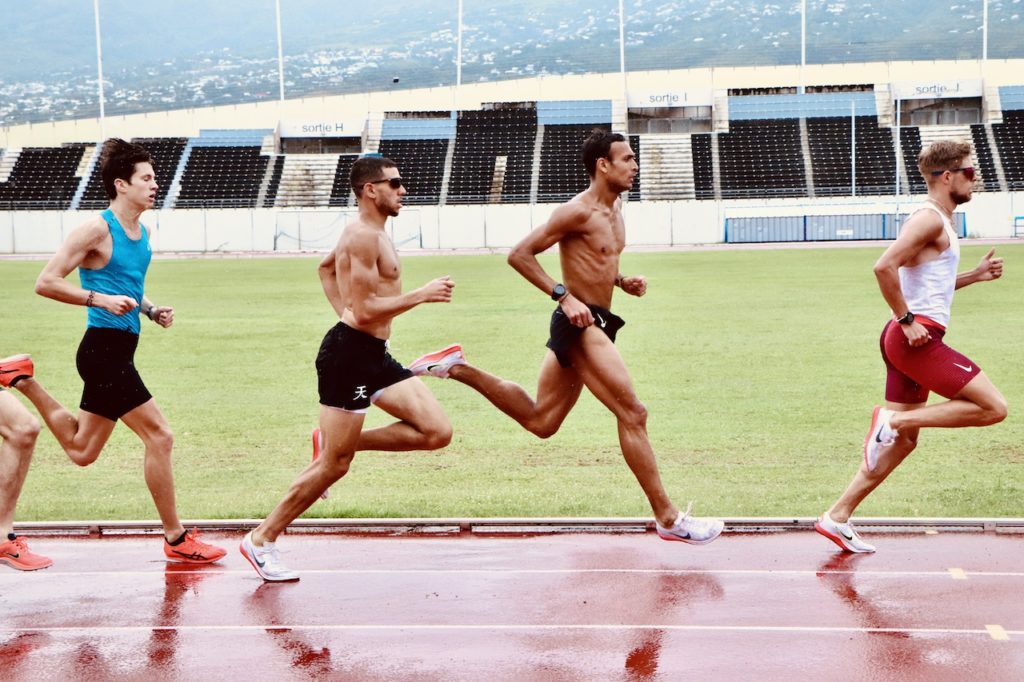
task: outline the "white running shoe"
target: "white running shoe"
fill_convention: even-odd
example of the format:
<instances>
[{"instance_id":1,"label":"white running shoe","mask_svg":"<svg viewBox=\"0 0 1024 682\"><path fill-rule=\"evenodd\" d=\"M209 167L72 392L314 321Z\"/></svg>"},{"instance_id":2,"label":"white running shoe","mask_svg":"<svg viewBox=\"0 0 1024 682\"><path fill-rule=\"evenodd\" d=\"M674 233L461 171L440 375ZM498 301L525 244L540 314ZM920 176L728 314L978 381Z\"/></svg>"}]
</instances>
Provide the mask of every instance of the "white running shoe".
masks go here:
<instances>
[{"instance_id":1,"label":"white running shoe","mask_svg":"<svg viewBox=\"0 0 1024 682\"><path fill-rule=\"evenodd\" d=\"M815 530L820 534L831 540L845 551L855 553L872 553L877 550L874 546L863 541L849 522L845 523L834 522L826 511L815 523Z\"/></svg>"},{"instance_id":2,"label":"white running shoe","mask_svg":"<svg viewBox=\"0 0 1024 682\"><path fill-rule=\"evenodd\" d=\"M703 519L689 516L693 505L691 500L685 512L680 512L673 526L666 529L656 522L656 530L659 537L667 541L679 541L698 545L710 543L720 535L724 528L724 521L717 519Z\"/></svg>"},{"instance_id":3,"label":"white running shoe","mask_svg":"<svg viewBox=\"0 0 1024 682\"><path fill-rule=\"evenodd\" d=\"M261 547L255 546L252 541L252 530L243 539L239 547L241 553L249 562L265 582L284 582L299 581L299 575L286 567L281 563L279 553L274 543L268 541Z\"/></svg>"},{"instance_id":4,"label":"white running shoe","mask_svg":"<svg viewBox=\"0 0 1024 682\"><path fill-rule=\"evenodd\" d=\"M415 376L421 376L427 374L440 378L448 378L450 369L455 366L467 364L461 345L456 343L436 352L425 355L412 362L408 368Z\"/></svg>"},{"instance_id":5,"label":"white running shoe","mask_svg":"<svg viewBox=\"0 0 1024 682\"><path fill-rule=\"evenodd\" d=\"M871 425L864 441L864 459L868 470L873 472L876 467L882 450L894 443L898 433L890 427L889 420L895 412L875 405L872 416Z\"/></svg>"}]
</instances>

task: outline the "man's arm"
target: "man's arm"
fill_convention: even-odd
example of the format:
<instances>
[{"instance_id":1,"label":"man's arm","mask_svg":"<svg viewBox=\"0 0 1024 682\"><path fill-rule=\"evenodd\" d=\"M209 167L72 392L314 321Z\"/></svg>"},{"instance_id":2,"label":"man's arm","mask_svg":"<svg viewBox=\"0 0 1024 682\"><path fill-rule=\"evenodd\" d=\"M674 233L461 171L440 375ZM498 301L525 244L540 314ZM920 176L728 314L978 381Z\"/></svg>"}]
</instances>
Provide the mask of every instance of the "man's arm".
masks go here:
<instances>
[{"instance_id":1,"label":"man's arm","mask_svg":"<svg viewBox=\"0 0 1024 682\"><path fill-rule=\"evenodd\" d=\"M340 289L338 283L337 274L338 264L337 266L336 248L325 255L319 264L318 269L318 275L325 295L339 318L343 316L345 308L345 303L341 296Z\"/></svg>"},{"instance_id":2,"label":"man's arm","mask_svg":"<svg viewBox=\"0 0 1024 682\"><path fill-rule=\"evenodd\" d=\"M579 231L589 216L589 209L575 202L571 202L560 206L554 211L547 222L537 227L512 248L507 258L508 264L532 284L549 296L557 282L546 272L537 259L537 255L547 250L564 238ZM571 291L559 301L564 312L574 325L584 327L593 324L593 317L588 307L573 296Z\"/></svg>"},{"instance_id":3,"label":"man's arm","mask_svg":"<svg viewBox=\"0 0 1024 682\"><path fill-rule=\"evenodd\" d=\"M140 313L144 315L154 322L163 327L168 328L173 324L174 314L173 307L169 306L156 306L148 297L144 296L140 306Z\"/></svg>"},{"instance_id":4,"label":"man's arm","mask_svg":"<svg viewBox=\"0 0 1024 682\"><path fill-rule=\"evenodd\" d=\"M993 247L981 260L978 265L974 269L958 274L956 282L956 290L974 283L985 281L990 281L1001 278L1003 271L1003 257L994 257L995 248Z\"/></svg>"},{"instance_id":5,"label":"man's arm","mask_svg":"<svg viewBox=\"0 0 1024 682\"><path fill-rule=\"evenodd\" d=\"M897 315L901 315L909 310L900 285L898 269L913 260L925 247L939 239L943 231L942 219L931 210L920 210L910 217L904 224L897 239L886 250L874 265L874 271L881 293L892 311ZM918 322L900 325L911 346L918 346L927 342L929 334L926 328Z\"/></svg>"},{"instance_id":6,"label":"man's arm","mask_svg":"<svg viewBox=\"0 0 1024 682\"><path fill-rule=\"evenodd\" d=\"M100 217L85 223L71 232L38 276L35 287L35 293L48 298L75 305L99 307L117 315L123 315L136 307L140 303L129 297L121 295L111 295L88 291L66 280L67 275L80 266L89 254L101 246L108 233L106 223Z\"/></svg>"},{"instance_id":7,"label":"man's arm","mask_svg":"<svg viewBox=\"0 0 1024 682\"><path fill-rule=\"evenodd\" d=\"M379 253L379 236L370 230L363 230L353 235L349 245L349 306L359 327L368 327L386 322L420 304L430 302L450 302L454 283L448 276L438 278L417 289L393 296L378 296L380 280L377 264ZM342 269L335 267L339 274Z\"/></svg>"}]
</instances>

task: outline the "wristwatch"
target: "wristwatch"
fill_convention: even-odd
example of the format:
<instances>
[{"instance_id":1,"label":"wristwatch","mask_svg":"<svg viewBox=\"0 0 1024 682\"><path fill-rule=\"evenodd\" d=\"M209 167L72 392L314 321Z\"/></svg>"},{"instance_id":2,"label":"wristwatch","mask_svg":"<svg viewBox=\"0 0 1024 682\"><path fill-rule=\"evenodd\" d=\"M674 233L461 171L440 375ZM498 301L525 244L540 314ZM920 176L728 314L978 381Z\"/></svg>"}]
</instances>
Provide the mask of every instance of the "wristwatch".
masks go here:
<instances>
[{"instance_id":1,"label":"wristwatch","mask_svg":"<svg viewBox=\"0 0 1024 682\"><path fill-rule=\"evenodd\" d=\"M557 283L554 287L552 291L551 296L552 300L558 302L568 294L567 290L563 283Z\"/></svg>"},{"instance_id":2,"label":"wristwatch","mask_svg":"<svg viewBox=\"0 0 1024 682\"><path fill-rule=\"evenodd\" d=\"M908 325L914 323L915 317L912 312L908 311L905 315L901 317L896 319L897 323L903 325Z\"/></svg>"}]
</instances>

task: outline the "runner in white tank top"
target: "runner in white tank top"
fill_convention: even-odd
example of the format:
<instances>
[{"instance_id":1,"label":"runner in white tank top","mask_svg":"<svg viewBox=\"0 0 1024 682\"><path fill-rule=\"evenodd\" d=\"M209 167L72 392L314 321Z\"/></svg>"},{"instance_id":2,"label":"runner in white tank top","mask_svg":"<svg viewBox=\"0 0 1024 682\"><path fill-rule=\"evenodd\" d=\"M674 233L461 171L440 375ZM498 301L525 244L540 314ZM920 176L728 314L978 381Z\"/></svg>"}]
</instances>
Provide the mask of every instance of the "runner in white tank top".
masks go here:
<instances>
[{"instance_id":1,"label":"runner in white tank top","mask_svg":"<svg viewBox=\"0 0 1024 682\"><path fill-rule=\"evenodd\" d=\"M943 342L954 291L970 284L998 279L1002 274L1003 264L992 248L973 270L957 274L961 248L951 220L956 207L970 200L976 172L969 165L972 147L966 142L942 141L923 149L917 161L928 187L928 201L906 220L896 241L888 247L873 268L881 292L893 315L882 333L881 350L887 369L886 408L875 407L863 451L863 463L842 496L816 521L816 530L848 552L875 552L875 548L860 538L849 521L857 506L916 448L920 427L982 426L997 423L1007 416L1007 402L978 365ZM928 393L933 391L947 398L946 402L927 405Z\"/></svg>"},{"instance_id":2,"label":"runner in white tank top","mask_svg":"<svg viewBox=\"0 0 1024 682\"><path fill-rule=\"evenodd\" d=\"M957 273L960 257L960 248L958 238L950 219L941 207L929 200L920 206L918 210L931 211L940 217L949 246L934 259L912 266L901 266L898 271L901 289L907 305L907 310L913 311L915 316L928 318L944 327L948 327L953 296L956 286ZM906 311L892 311L898 317Z\"/></svg>"}]
</instances>

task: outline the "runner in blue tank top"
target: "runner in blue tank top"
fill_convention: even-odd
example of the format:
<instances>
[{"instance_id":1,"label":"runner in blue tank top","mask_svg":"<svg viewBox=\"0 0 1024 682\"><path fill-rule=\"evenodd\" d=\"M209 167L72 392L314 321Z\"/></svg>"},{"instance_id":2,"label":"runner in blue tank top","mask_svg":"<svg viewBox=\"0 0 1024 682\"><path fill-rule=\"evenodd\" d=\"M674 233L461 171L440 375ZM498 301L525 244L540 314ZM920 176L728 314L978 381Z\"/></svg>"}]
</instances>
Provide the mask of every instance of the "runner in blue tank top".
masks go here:
<instances>
[{"instance_id":1,"label":"runner in blue tank top","mask_svg":"<svg viewBox=\"0 0 1024 682\"><path fill-rule=\"evenodd\" d=\"M31 358L23 355L0 363L0 372L8 365L19 369L10 382L32 402L70 459L81 467L95 462L119 419L139 436L145 447L145 479L162 522L165 536L164 551L167 559L190 563L205 563L219 560L226 551L198 540L197 532L186 532L177 514L171 457L174 434L135 368L134 355L139 339L141 314L165 329L173 324L174 308L154 305L144 294L144 282L151 257L150 230L140 222L140 215L154 205L158 188L150 155L142 146L111 138L103 144L100 163L104 188L111 203L106 211L72 231L41 273L36 284L36 293L55 300L88 308L87 328L76 355L77 366L84 385L78 418L56 401L35 378ZM81 286L65 279L77 267Z\"/></svg>"}]
</instances>

